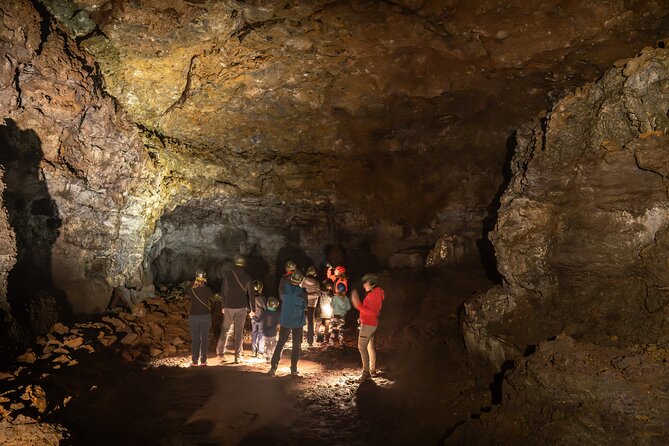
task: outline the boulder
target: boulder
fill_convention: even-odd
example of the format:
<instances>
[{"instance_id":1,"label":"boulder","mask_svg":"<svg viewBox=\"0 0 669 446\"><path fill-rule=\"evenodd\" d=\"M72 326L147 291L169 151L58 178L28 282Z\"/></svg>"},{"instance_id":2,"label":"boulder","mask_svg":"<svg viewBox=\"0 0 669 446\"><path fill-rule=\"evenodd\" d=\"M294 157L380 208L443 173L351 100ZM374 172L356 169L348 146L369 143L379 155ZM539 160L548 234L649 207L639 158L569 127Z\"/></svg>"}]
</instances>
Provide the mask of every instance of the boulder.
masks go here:
<instances>
[{"instance_id":1,"label":"boulder","mask_svg":"<svg viewBox=\"0 0 669 446\"><path fill-rule=\"evenodd\" d=\"M397 252L391 255L388 260L388 267L391 269L401 269L406 268L415 269L419 269L424 267L424 260L423 255L421 252L414 250L405 250L403 251Z\"/></svg>"}]
</instances>

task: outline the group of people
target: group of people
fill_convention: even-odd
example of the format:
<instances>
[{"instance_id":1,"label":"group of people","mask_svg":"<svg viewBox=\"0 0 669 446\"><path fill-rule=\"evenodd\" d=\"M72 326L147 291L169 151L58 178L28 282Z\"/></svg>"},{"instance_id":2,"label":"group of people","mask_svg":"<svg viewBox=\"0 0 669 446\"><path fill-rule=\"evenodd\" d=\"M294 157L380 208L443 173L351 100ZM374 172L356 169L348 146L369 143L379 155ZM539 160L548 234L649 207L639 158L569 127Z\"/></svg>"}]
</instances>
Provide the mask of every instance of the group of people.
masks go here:
<instances>
[{"instance_id":1,"label":"group of people","mask_svg":"<svg viewBox=\"0 0 669 446\"><path fill-rule=\"evenodd\" d=\"M312 347L315 342L343 345L343 335L346 316L353 305L360 313L358 343L363 369L360 380L370 379L375 372L376 358L374 335L385 296L375 274L368 274L361 278L365 296L362 300L356 290L352 290L349 297L349 286L344 267L327 265L327 279L319 283L315 266L308 267L305 274L300 271L294 261L286 261L285 272L279 281L278 297L264 297L262 281L253 281L245 270L246 260L242 255L235 257L233 269L223 273L220 296L214 293L207 284L206 274L198 270L194 281L186 292L191 301L189 320L192 339L192 366L206 365L211 314L214 302L220 298L223 321L215 353L222 356L233 333L234 363L242 362L243 342L243 332L247 314L251 317L252 335L252 354L256 357L264 357L270 364L269 375L275 376L283 348L292 335L291 375L297 376L304 327L307 327L307 344Z\"/></svg>"}]
</instances>

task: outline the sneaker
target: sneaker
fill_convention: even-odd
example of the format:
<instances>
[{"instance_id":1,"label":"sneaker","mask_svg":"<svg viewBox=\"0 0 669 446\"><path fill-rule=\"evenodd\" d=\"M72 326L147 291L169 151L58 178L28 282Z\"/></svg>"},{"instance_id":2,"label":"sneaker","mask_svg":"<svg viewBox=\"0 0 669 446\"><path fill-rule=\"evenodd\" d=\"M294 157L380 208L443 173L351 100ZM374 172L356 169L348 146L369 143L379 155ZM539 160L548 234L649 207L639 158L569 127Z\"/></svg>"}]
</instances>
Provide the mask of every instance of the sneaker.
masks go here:
<instances>
[{"instance_id":1,"label":"sneaker","mask_svg":"<svg viewBox=\"0 0 669 446\"><path fill-rule=\"evenodd\" d=\"M297 370L293 370L292 372L291 370L291 376L297 377L298 375L299 377L299 372Z\"/></svg>"},{"instance_id":2,"label":"sneaker","mask_svg":"<svg viewBox=\"0 0 669 446\"><path fill-rule=\"evenodd\" d=\"M200 366L207 366L207 362L206 361L201 363L200 362Z\"/></svg>"},{"instance_id":3,"label":"sneaker","mask_svg":"<svg viewBox=\"0 0 669 446\"><path fill-rule=\"evenodd\" d=\"M234 359L234 363L237 364L239 364L243 362L241 357L240 356L236 356Z\"/></svg>"},{"instance_id":4,"label":"sneaker","mask_svg":"<svg viewBox=\"0 0 669 446\"><path fill-rule=\"evenodd\" d=\"M359 382L363 382L372 378L371 373L368 371L363 371L358 379Z\"/></svg>"},{"instance_id":5,"label":"sneaker","mask_svg":"<svg viewBox=\"0 0 669 446\"><path fill-rule=\"evenodd\" d=\"M266 357L265 360L265 361L268 365L271 361L271 358L270 357Z\"/></svg>"},{"instance_id":6,"label":"sneaker","mask_svg":"<svg viewBox=\"0 0 669 446\"><path fill-rule=\"evenodd\" d=\"M276 376L276 368L273 367L266 373L270 376Z\"/></svg>"},{"instance_id":7,"label":"sneaker","mask_svg":"<svg viewBox=\"0 0 669 446\"><path fill-rule=\"evenodd\" d=\"M198 365L198 363L196 362L192 362L190 366L193 367L197 367Z\"/></svg>"}]
</instances>

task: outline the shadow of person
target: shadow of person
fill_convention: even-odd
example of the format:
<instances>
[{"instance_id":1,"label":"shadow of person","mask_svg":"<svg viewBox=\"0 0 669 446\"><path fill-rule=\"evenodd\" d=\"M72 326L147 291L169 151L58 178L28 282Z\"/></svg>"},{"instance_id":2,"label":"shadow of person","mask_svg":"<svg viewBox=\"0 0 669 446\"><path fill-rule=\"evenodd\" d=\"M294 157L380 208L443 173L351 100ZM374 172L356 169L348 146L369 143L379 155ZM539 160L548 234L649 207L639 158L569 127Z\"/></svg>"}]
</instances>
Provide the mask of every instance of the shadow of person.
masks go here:
<instances>
[{"instance_id":1,"label":"shadow of person","mask_svg":"<svg viewBox=\"0 0 669 446\"><path fill-rule=\"evenodd\" d=\"M290 260L294 261L303 272L306 267L313 265L313 261L300 246L300 238L298 230L292 230L288 232L286 240L286 245L278 250L275 265L275 282L268 290L267 295L272 295L269 291L276 292L280 279L285 273L285 263Z\"/></svg>"},{"instance_id":2,"label":"shadow of person","mask_svg":"<svg viewBox=\"0 0 669 446\"><path fill-rule=\"evenodd\" d=\"M246 270L253 279L262 280L265 284L270 278L270 265L263 257L259 247L256 243L247 256L247 265Z\"/></svg>"},{"instance_id":3,"label":"shadow of person","mask_svg":"<svg viewBox=\"0 0 669 446\"><path fill-rule=\"evenodd\" d=\"M4 309L25 333L18 341L25 341L48 331L55 321L70 318L71 310L63 292L53 286L51 274L51 252L62 224L56 203L50 196L46 183L43 178L40 163L43 158L40 139L33 130L20 130L13 120L6 120L0 127L0 163L4 170L3 180L5 187L3 194L4 207L7 211L8 221L15 234L17 254L16 263L8 275L7 298Z\"/></svg>"},{"instance_id":4,"label":"shadow of person","mask_svg":"<svg viewBox=\"0 0 669 446\"><path fill-rule=\"evenodd\" d=\"M352 251L349 257L349 277L351 280L355 280L363 276L368 273L377 273L380 269L380 265L377 256L372 251L371 243L367 240L363 240L356 249Z\"/></svg>"}]
</instances>

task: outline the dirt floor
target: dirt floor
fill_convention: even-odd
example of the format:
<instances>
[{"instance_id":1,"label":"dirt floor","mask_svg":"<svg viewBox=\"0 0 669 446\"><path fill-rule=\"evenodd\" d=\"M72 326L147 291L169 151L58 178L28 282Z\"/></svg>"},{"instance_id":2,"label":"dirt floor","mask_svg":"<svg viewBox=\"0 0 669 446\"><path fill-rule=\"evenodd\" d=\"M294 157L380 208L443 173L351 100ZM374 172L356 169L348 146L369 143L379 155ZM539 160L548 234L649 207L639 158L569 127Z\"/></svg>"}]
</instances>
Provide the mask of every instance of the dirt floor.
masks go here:
<instances>
[{"instance_id":1,"label":"dirt floor","mask_svg":"<svg viewBox=\"0 0 669 446\"><path fill-rule=\"evenodd\" d=\"M380 375L362 383L356 381L361 371L356 343L357 331L354 327L347 329L345 346L324 346L304 350L299 363L300 377L289 376L290 350L285 349L276 377L267 376L269 365L262 359L251 358L248 343L243 364L233 364L231 353L222 358L211 355L207 367L189 367L190 357L183 354L158 360L148 364L129 363L111 349L80 357L78 367L66 368L46 378L73 398L66 407L41 420L65 426L70 436L59 444L86 445L235 445L271 444L275 445L440 444L456 426L490 408L490 391L478 386L468 371L457 314L461 302L473 292L489 285L483 274L443 272L434 276L396 275L387 279L387 299L377 340ZM0 434L0 445L21 443L3 442ZM212 334L211 353L216 335Z\"/></svg>"}]
</instances>

